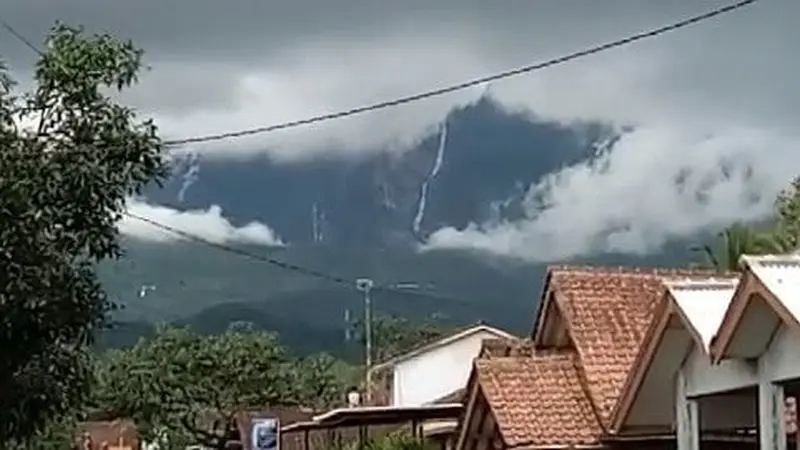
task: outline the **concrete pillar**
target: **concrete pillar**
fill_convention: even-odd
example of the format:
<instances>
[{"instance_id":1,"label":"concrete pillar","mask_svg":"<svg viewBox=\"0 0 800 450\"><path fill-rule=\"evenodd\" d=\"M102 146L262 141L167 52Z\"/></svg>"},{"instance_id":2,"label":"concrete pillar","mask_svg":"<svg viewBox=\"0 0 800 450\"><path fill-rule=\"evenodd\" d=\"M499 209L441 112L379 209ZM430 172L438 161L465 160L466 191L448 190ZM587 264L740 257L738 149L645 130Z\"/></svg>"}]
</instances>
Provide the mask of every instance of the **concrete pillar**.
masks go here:
<instances>
[{"instance_id":1,"label":"concrete pillar","mask_svg":"<svg viewBox=\"0 0 800 450\"><path fill-rule=\"evenodd\" d=\"M785 413L785 406L784 391L782 386L771 382L768 376L768 372L760 370L759 373L758 400L759 448L762 450L786 450Z\"/></svg>"},{"instance_id":2,"label":"concrete pillar","mask_svg":"<svg viewBox=\"0 0 800 450\"><path fill-rule=\"evenodd\" d=\"M687 399L686 394L686 381L682 371L679 371L676 381L676 397L675 401L676 409L676 426L677 450L699 450L700 446L700 415L698 401L694 399Z\"/></svg>"}]
</instances>

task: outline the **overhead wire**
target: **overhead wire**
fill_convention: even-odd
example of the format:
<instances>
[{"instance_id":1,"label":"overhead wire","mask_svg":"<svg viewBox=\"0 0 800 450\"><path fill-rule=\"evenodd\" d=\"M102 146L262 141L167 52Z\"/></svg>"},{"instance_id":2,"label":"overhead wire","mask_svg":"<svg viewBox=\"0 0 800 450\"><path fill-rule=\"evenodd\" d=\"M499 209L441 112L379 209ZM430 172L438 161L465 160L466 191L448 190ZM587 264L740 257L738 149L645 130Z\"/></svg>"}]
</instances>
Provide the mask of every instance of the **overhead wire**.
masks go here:
<instances>
[{"instance_id":1,"label":"overhead wire","mask_svg":"<svg viewBox=\"0 0 800 450\"><path fill-rule=\"evenodd\" d=\"M656 28L566 54L558 57L454 84L385 101L305 118L276 124L219 133L167 140L162 141L164 146L173 147L187 144L217 141L268 133L353 116L441 96L455 92L563 64L574 60L593 55L684 28L740 9L758 2L760 0L740 0L740 1L713 9L704 13L688 17L679 21ZM41 55L41 51L0 16L0 25L24 44Z\"/></svg>"},{"instance_id":2,"label":"overhead wire","mask_svg":"<svg viewBox=\"0 0 800 450\"><path fill-rule=\"evenodd\" d=\"M124 215L148 224L154 227L196 243L225 252L274 266L287 271L352 288L356 288L356 280L340 276L303 266L286 262L255 252L229 245L216 242L200 236L131 212L125 212ZM378 284L372 287L372 292L379 292L400 294L451 302L464 303L463 299L412 289L403 289L395 287L391 284Z\"/></svg>"},{"instance_id":3,"label":"overhead wire","mask_svg":"<svg viewBox=\"0 0 800 450\"><path fill-rule=\"evenodd\" d=\"M0 25L13 36L37 54L42 55L43 53L40 49L29 40L25 36L20 33L12 26L7 22L0 17Z\"/></svg>"},{"instance_id":4,"label":"overhead wire","mask_svg":"<svg viewBox=\"0 0 800 450\"><path fill-rule=\"evenodd\" d=\"M734 11L755 3L760 0L743 0L654 29L591 47L555 58L451 85L390 100L293 121L235 131L163 141L163 145L171 147L189 144L224 140L267 133L357 115L436 97L520 75L540 70L667 33ZM339 284L354 287L354 281L346 278L282 261L263 255L212 241L140 215L126 211L125 215L184 238L216 249L259 261L293 272ZM14 37L38 54L44 54L31 42L0 16L0 25ZM373 290L443 299L447 298L428 293L409 290L402 290L378 285Z\"/></svg>"},{"instance_id":5,"label":"overhead wire","mask_svg":"<svg viewBox=\"0 0 800 450\"><path fill-rule=\"evenodd\" d=\"M242 249L237 247L219 243L154 220L141 215L125 211L125 215L167 232L194 242L226 252L269 264L285 270L339 284L350 286L355 286L355 282L347 278L333 275L320 271L278 260L274 258L254 252Z\"/></svg>"},{"instance_id":6,"label":"overhead wire","mask_svg":"<svg viewBox=\"0 0 800 450\"><path fill-rule=\"evenodd\" d=\"M390 100L302 119L271 125L240 130L164 141L165 146L174 146L223 140L261 134L353 116L414 102L455 92L547 68L616 48L683 28L739 9L757 2L759 0L743 0L648 31L639 33L623 38L597 45L548 60L493 74L451 85Z\"/></svg>"}]
</instances>

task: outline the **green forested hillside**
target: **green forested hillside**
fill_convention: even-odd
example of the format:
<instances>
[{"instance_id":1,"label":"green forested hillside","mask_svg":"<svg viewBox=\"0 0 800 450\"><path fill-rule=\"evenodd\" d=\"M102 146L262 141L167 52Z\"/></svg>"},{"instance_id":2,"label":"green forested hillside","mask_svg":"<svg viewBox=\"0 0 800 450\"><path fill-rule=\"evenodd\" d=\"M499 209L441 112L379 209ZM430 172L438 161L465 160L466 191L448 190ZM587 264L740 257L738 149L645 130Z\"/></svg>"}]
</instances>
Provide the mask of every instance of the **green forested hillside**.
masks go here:
<instances>
[{"instance_id":1,"label":"green forested hillside","mask_svg":"<svg viewBox=\"0 0 800 450\"><path fill-rule=\"evenodd\" d=\"M301 353L324 350L340 354L347 353L345 311L350 310L351 318L361 317L363 307L361 295L352 288L288 271L262 262L192 243L152 244L129 241L125 259L101 267L101 276L107 289L124 308L116 314L117 327L102 338L103 346L129 345L158 323L188 324L200 332L213 333L224 331L231 322L246 321L261 329L276 331L287 345ZM518 333L529 332L537 305L546 264L528 264L467 253L445 252L418 254L410 250L353 251L327 247L294 247L280 249L248 248L248 250L345 278L371 277L378 283L416 282L422 288L407 292L375 292L374 297L375 310L380 313L417 317L436 315L445 322L457 325L483 320ZM669 266L686 264L690 256L682 242L659 254L647 257L604 255L586 261L604 264L664 265ZM148 288L145 297L138 296L143 286Z\"/></svg>"}]
</instances>

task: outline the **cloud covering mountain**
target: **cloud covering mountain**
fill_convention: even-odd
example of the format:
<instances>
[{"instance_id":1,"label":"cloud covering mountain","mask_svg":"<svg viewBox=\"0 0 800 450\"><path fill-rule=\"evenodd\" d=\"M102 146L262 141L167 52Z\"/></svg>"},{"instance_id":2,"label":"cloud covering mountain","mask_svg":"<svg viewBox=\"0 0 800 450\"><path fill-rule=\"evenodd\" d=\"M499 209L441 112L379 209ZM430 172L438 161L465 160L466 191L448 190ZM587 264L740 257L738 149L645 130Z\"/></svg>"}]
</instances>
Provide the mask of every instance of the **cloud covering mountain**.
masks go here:
<instances>
[{"instance_id":1,"label":"cloud covering mountain","mask_svg":"<svg viewBox=\"0 0 800 450\"><path fill-rule=\"evenodd\" d=\"M797 125L800 114L800 90L796 82L800 61L794 46L800 34L792 19L800 14L798 1L770 0L673 34L511 80L358 117L230 141L188 146L181 150L200 154L207 160L245 160L263 156L286 167L331 160L359 161L414 151L435 134L449 113L489 95L501 108L565 126L592 120L628 130L596 157L574 161L525 187L520 213L500 220L474 217L469 223L445 223L429 237L428 248L464 248L527 259L545 260L606 250L644 253L671 238L686 236L739 219L751 219L765 215L775 194L800 168ZM314 0L255 3L242 0L110 3L98 0L40 1L10 0L4 5L6 18L30 36L41 35L56 18L131 38L146 49L151 70L125 99L156 118L166 138L179 138L281 122L393 98L540 60L661 25L728 2L634 0L533 2L487 6L486 2L466 1L376 3L364 0L331 3ZM211 204L193 205L207 213L170 213L151 201L144 206L167 221L191 216L196 231L224 240L277 241L271 221L236 231ZM31 57L24 47L3 46L11 66L24 78Z\"/></svg>"}]
</instances>

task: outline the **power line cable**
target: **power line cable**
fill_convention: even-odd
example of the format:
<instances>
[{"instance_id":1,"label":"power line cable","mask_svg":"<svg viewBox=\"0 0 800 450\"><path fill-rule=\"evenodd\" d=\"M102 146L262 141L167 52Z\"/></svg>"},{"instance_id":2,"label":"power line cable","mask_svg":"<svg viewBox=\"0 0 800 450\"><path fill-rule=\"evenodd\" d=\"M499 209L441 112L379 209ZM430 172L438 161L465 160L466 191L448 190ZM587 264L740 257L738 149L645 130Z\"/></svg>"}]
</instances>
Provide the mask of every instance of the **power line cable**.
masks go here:
<instances>
[{"instance_id":1,"label":"power line cable","mask_svg":"<svg viewBox=\"0 0 800 450\"><path fill-rule=\"evenodd\" d=\"M42 55L43 53L40 49L24 36L20 33L12 26L7 22L0 17L0 25L18 40L36 53Z\"/></svg>"},{"instance_id":2,"label":"power line cable","mask_svg":"<svg viewBox=\"0 0 800 450\"><path fill-rule=\"evenodd\" d=\"M639 33L613 41L601 44L545 61L474 79L448 86L373 104L272 125L241 130L162 141L164 146L172 147L193 143L210 142L266 133L338 119L402 105L467 89L473 87L547 68L654 37L692 25L729 13L755 3L760 0L742 0L737 2L648 31ZM38 54L44 53L6 21L0 17L0 25L21 42Z\"/></svg>"},{"instance_id":3,"label":"power line cable","mask_svg":"<svg viewBox=\"0 0 800 450\"><path fill-rule=\"evenodd\" d=\"M260 134L332 120L401 105L443 95L550 67L650 38L704 21L739 9L757 2L759 0L743 0L738 2L658 28L568 54L560 57L444 87L395 99L304 119L267 126L229 132L165 141L163 145L172 146L222 140ZM125 212L127 216L188 239L217 249L274 265L286 270L348 286L354 286L353 281L312 269L288 263L262 255L211 241L190 233L133 213ZM0 25L21 42L38 54L44 53L0 16ZM373 289L401 293L407 295L421 295L434 298L432 295L380 286Z\"/></svg>"},{"instance_id":4,"label":"power line cable","mask_svg":"<svg viewBox=\"0 0 800 450\"><path fill-rule=\"evenodd\" d=\"M228 245L215 242L197 235L137 214L125 211L124 215L175 235L205 246L260 262L266 263L288 271L355 289L356 285L356 280L289 263L254 252ZM465 303L463 299L456 298L418 290L397 288L392 285L379 285L373 286L372 291L427 298L430 299L450 302Z\"/></svg>"},{"instance_id":5,"label":"power line cable","mask_svg":"<svg viewBox=\"0 0 800 450\"><path fill-rule=\"evenodd\" d=\"M341 284L354 287L355 283L351 280L343 277L336 276L320 271L282 261L263 255L232 246L222 244L209 240L197 235L131 212L125 212L124 215L152 226L194 242L226 252L273 265L285 270L328 281L337 284Z\"/></svg>"},{"instance_id":6,"label":"power line cable","mask_svg":"<svg viewBox=\"0 0 800 450\"><path fill-rule=\"evenodd\" d=\"M638 33L628 37L605 43L542 62L532 64L436 89L373 104L288 122L266 126L235 131L164 141L165 146L173 146L223 140L272 132L356 115L397 106L447 94L496 81L536 71L609 50L680 29L739 9L757 2L759 0L743 0L738 2L649 31Z\"/></svg>"}]
</instances>

